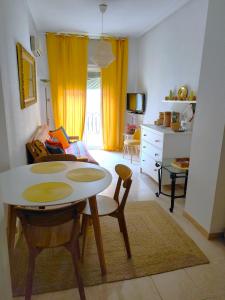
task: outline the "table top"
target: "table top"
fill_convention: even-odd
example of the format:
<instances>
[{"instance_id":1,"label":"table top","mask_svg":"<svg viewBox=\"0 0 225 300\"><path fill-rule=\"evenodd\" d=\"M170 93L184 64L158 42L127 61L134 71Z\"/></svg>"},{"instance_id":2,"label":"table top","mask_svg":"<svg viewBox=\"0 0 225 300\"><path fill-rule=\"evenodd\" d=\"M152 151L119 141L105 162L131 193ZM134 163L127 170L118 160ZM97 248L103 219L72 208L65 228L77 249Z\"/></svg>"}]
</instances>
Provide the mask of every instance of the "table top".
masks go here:
<instances>
[{"instance_id":1,"label":"table top","mask_svg":"<svg viewBox=\"0 0 225 300\"><path fill-rule=\"evenodd\" d=\"M188 170L189 169L182 169L178 167L176 167L172 165L171 165L174 161L175 159L173 158L171 159L165 159L161 162L157 162L158 164L171 173L180 174L186 174Z\"/></svg>"},{"instance_id":2,"label":"table top","mask_svg":"<svg viewBox=\"0 0 225 300\"><path fill-rule=\"evenodd\" d=\"M7 204L25 206L38 206L42 205L47 206L64 204L73 202L90 197L96 195L106 189L110 184L112 180L112 176L109 171L100 166L93 164L81 162L63 161L62 163L66 165L66 169L62 171L57 173L45 174L39 174L31 172L32 165L25 165L14 168L4 172L0 173L0 201ZM57 182L63 182L69 184L73 188L73 192L68 196L60 200L52 202L39 203L33 202L28 201L23 198L22 194L27 187L37 184L45 182ZM78 182L71 180L66 177L67 172L78 168L93 168L101 170L105 173L105 177L99 180L90 182Z\"/></svg>"}]
</instances>

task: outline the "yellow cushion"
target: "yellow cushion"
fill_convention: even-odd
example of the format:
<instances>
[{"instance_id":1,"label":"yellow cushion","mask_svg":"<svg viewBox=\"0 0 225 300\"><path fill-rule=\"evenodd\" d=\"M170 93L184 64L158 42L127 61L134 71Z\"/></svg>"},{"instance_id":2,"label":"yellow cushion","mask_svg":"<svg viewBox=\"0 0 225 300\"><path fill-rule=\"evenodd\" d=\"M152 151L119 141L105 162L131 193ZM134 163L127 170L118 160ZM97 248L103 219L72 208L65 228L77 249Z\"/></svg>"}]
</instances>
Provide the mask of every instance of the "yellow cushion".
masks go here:
<instances>
[{"instance_id":1,"label":"yellow cushion","mask_svg":"<svg viewBox=\"0 0 225 300\"><path fill-rule=\"evenodd\" d=\"M131 139L130 140L126 140L125 139L124 144L128 146L140 145L140 140Z\"/></svg>"},{"instance_id":2,"label":"yellow cushion","mask_svg":"<svg viewBox=\"0 0 225 300\"><path fill-rule=\"evenodd\" d=\"M140 140L141 136L141 132L140 128L137 128L134 133L133 138L135 140Z\"/></svg>"}]
</instances>

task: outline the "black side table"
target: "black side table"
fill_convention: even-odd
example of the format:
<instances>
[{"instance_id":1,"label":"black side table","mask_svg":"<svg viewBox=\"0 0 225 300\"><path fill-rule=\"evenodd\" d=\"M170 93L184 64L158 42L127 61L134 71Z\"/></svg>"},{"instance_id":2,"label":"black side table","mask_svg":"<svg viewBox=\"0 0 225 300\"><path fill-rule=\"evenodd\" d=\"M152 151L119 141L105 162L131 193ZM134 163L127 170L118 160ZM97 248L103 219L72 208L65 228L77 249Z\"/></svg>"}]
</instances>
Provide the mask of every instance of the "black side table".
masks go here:
<instances>
[{"instance_id":1,"label":"black side table","mask_svg":"<svg viewBox=\"0 0 225 300\"><path fill-rule=\"evenodd\" d=\"M158 197L162 194L171 198L171 206L169 210L172 214L174 207L174 200L177 198L185 198L186 196L187 185L188 179L188 169L181 169L170 164L175 160L173 159L167 159L162 162L156 162L156 167L158 167L158 178L159 184L158 182L159 190L154 194ZM171 182L171 194L169 194L162 192L162 169L166 170L170 174ZM185 179L184 188L184 193L181 195L176 195L176 179L178 179L179 178L183 178Z\"/></svg>"}]
</instances>

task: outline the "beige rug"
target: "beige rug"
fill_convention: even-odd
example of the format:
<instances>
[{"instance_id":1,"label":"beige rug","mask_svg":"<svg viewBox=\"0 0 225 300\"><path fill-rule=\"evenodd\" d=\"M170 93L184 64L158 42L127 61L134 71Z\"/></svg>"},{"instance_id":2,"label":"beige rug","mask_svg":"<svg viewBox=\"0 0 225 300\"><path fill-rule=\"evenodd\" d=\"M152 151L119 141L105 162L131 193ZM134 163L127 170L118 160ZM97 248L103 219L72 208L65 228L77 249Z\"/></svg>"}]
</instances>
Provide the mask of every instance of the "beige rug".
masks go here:
<instances>
[{"instance_id":1,"label":"beige rug","mask_svg":"<svg viewBox=\"0 0 225 300\"><path fill-rule=\"evenodd\" d=\"M126 208L126 217L132 253L132 259L127 259L122 236L120 232L116 219L108 217L101 218L101 224L107 268L107 275L104 277L101 276L94 237L92 228L90 228L87 241L86 257L83 265L81 265L83 279L86 286L141 277L170 271L196 265L208 263L208 259L189 237L155 201L150 201L146 202L137 202L129 203ZM65 250L60 248L43 251L37 259L33 288L33 293L42 293L73 288L75 284L74 274L70 254ZM14 296L23 295L24 291L25 275L26 274L27 250L25 242L22 238L16 246L14 265L13 280L13 286Z\"/></svg>"}]
</instances>

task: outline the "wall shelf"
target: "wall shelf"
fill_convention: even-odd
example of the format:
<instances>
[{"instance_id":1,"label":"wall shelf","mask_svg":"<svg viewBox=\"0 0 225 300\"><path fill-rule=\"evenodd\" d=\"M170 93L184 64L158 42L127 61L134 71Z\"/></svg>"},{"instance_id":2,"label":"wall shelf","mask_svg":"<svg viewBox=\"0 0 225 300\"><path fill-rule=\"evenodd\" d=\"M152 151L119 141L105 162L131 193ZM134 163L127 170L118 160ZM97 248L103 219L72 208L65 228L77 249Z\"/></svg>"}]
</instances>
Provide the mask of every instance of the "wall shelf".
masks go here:
<instances>
[{"instance_id":1,"label":"wall shelf","mask_svg":"<svg viewBox=\"0 0 225 300\"><path fill-rule=\"evenodd\" d=\"M171 103L180 103L189 104L187 103L192 104L196 104L197 101L182 100L163 100L162 102L166 103L164 102Z\"/></svg>"}]
</instances>

